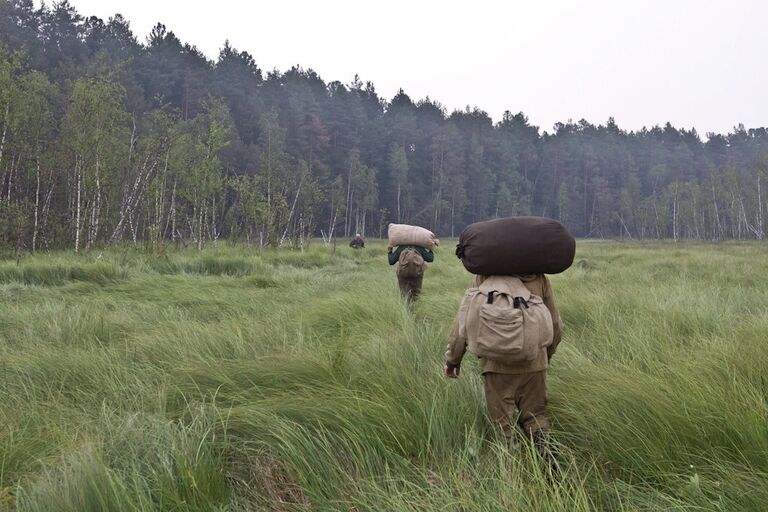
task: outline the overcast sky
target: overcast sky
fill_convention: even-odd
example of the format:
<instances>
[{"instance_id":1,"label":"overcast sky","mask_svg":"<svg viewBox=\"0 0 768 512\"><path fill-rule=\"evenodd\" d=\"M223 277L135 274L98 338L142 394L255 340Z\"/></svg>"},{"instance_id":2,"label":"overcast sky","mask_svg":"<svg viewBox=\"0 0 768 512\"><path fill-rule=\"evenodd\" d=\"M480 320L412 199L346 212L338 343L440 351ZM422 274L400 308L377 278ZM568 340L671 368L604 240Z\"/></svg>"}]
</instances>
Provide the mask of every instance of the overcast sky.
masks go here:
<instances>
[{"instance_id":1,"label":"overcast sky","mask_svg":"<svg viewBox=\"0 0 768 512\"><path fill-rule=\"evenodd\" d=\"M622 128L635 129L669 121L677 127L695 127L702 135L710 131L725 132L740 122L747 127L768 126L768 0L509 0L505 1L347 0L201 1L187 0L69 0L81 14L108 18L118 11L128 19L135 34L143 42L154 24L161 21L183 41L194 44L213 60L226 39L239 50L249 51L263 70L285 70L296 64L316 70L325 81L351 82L355 74L374 83L380 95L390 100L401 86L415 101L428 95L451 110L469 105L483 108L497 121L505 110L527 113L531 122L550 132L554 122L581 119L603 123L612 115Z\"/></svg>"}]
</instances>

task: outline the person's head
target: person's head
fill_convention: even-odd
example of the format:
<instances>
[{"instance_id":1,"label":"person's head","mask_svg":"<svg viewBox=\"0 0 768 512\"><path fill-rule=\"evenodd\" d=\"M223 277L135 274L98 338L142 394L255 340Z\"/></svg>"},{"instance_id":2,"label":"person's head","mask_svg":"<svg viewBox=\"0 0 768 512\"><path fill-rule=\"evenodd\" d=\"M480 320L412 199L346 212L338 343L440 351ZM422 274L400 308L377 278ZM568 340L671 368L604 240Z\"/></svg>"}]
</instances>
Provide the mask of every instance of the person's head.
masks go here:
<instances>
[{"instance_id":1,"label":"person's head","mask_svg":"<svg viewBox=\"0 0 768 512\"><path fill-rule=\"evenodd\" d=\"M355 237L357 238L361 238L361 234L360 233L356 233Z\"/></svg>"}]
</instances>

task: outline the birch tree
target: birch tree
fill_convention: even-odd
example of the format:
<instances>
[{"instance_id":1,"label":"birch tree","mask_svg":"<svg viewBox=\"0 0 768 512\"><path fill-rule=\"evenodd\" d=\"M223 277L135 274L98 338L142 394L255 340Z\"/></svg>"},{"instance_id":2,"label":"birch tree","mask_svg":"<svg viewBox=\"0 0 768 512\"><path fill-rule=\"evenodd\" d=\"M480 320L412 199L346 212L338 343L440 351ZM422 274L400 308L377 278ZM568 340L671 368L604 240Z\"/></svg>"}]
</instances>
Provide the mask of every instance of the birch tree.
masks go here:
<instances>
[{"instance_id":1,"label":"birch tree","mask_svg":"<svg viewBox=\"0 0 768 512\"><path fill-rule=\"evenodd\" d=\"M125 94L124 88L109 77L79 78L75 83L63 124L64 140L70 155L71 188L70 192L73 196L72 219L74 234L74 252L78 253L83 235L85 248L91 248L98 240L106 210L115 199L117 184L128 163L129 135L127 127L129 116L122 106Z\"/></svg>"}]
</instances>

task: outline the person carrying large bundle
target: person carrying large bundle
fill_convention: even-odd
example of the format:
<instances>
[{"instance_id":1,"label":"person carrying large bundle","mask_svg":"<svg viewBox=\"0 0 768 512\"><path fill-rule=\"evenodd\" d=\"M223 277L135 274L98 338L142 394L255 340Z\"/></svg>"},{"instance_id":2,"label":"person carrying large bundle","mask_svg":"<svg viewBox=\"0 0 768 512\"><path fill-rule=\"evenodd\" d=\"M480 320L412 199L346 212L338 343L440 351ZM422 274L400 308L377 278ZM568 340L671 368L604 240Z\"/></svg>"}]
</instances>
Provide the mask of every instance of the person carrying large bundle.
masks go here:
<instances>
[{"instance_id":1,"label":"person carrying large bundle","mask_svg":"<svg viewBox=\"0 0 768 512\"><path fill-rule=\"evenodd\" d=\"M365 237L364 237L359 233L357 233L354 238L350 241L349 246L354 249L360 249L365 248Z\"/></svg>"},{"instance_id":2,"label":"person carrying large bundle","mask_svg":"<svg viewBox=\"0 0 768 512\"><path fill-rule=\"evenodd\" d=\"M439 241L432 232L422 227L403 224L389 224L388 231L388 260L390 265L399 264L396 272L401 295L410 303L418 297L421 291L426 263L434 261L434 248L439 245Z\"/></svg>"},{"instance_id":3,"label":"person carrying large bundle","mask_svg":"<svg viewBox=\"0 0 768 512\"><path fill-rule=\"evenodd\" d=\"M575 251L575 240L559 222L539 217L513 217L476 223L466 227L461 234L456 253L466 268L475 275L464 296L449 336L444 372L447 378L458 378L463 357L467 349L478 357L483 378L486 403L491 417L508 439L513 436L515 423L534 443L539 454L552 470L558 469L547 439L549 422L545 414L546 402L546 370L561 340L562 324L551 285L545 274L562 272L572 264Z\"/></svg>"}]
</instances>

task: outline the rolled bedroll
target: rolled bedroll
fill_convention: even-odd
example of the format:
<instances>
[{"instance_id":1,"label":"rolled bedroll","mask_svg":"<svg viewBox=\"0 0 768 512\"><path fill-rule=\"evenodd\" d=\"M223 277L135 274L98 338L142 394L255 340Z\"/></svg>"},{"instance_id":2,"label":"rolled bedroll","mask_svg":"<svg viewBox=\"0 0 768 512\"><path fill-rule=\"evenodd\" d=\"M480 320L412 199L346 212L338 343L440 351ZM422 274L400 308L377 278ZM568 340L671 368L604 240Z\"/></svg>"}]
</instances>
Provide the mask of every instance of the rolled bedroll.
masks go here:
<instances>
[{"instance_id":1,"label":"rolled bedroll","mask_svg":"<svg viewBox=\"0 0 768 512\"><path fill-rule=\"evenodd\" d=\"M479 222L469 225L462 231L456 251L464 266L470 273L484 275L505 275L554 274L561 273L572 265L575 254L575 240L562 223L555 220L537 216L519 216Z\"/></svg>"}]
</instances>

